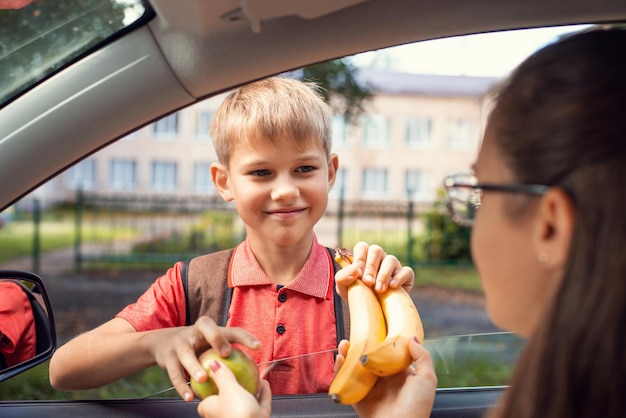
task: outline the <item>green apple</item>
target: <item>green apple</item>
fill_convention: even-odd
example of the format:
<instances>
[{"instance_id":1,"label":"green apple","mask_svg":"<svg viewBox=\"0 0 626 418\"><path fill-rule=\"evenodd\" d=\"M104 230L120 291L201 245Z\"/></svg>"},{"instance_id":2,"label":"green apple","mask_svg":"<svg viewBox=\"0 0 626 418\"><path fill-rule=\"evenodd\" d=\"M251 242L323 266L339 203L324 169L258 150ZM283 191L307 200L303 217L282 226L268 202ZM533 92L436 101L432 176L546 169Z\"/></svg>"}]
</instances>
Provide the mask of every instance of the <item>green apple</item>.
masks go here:
<instances>
[{"instance_id":1,"label":"green apple","mask_svg":"<svg viewBox=\"0 0 626 418\"><path fill-rule=\"evenodd\" d=\"M252 394L256 395L260 380L258 367L250 357L243 351L233 347L231 353L227 358L222 358L217 351L211 348L199 356L199 360L201 364L207 372L209 377L206 382L200 383L191 377L190 381L192 390L198 398L203 399L207 397L218 393L218 389L211 376L211 372L209 366L211 360L217 360L226 365L234 374L239 384Z\"/></svg>"}]
</instances>

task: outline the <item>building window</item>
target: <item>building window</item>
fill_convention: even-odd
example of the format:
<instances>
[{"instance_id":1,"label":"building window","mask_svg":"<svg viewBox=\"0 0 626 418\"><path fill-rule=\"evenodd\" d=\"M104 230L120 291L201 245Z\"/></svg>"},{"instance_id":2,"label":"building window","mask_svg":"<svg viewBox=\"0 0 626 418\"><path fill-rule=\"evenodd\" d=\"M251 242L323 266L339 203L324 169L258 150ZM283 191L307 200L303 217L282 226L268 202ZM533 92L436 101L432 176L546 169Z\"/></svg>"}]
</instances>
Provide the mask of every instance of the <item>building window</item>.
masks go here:
<instances>
[{"instance_id":1,"label":"building window","mask_svg":"<svg viewBox=\"0 0 626 418\"><path fill-rule=\"evenodd\" d=\"M368 115L363 118L364 146L368 148L382 149L387 147L389 142L389 122L387 117L380 115Z\"/></svg>"},{"instance_id":2,"label":"building window","mask_svg":"<svg viewBox=\"0 0 626 418\"><path fill-rule=\"evenodd\" d=\"M67 188L70 190L91 190L95 189L96 183L95 161L91 159L85 159L69 168L66 179L67 179Z\"/></svg>"},{"instance_id":3,"label":"building window","mask_svg":"<svg viewBox=\"0 0 626 418\"><path fill-rule=\"evenodd\" d=\"M477 142L478 130L476 124L470 121L462 119L455 120L452 120L449 125L448 142L448 149L451 151L473 151L477 145L478 141Z\"/></svg>"},{"instance_id":4,"label":"building window","mask_svg":"<svg viewBox=\"0 0 626 418\"><path fill-rule=\"evenodd\" d=\"M340 148L347 148L347 126L345 118L343 115L333 115L332 122L332 140L333 146L336 146Z\"/></svg>"},{"instance_id":5,"label":"building window","mask_svg":"<svg viewBox=\"0 0 626 418\"><path fill-rule=\"evenodd\" d=\"M153 133L156 138L161 139L175 139L177 135L178 131L178 113L174 113L167 116L157 121L153 125Z\"/></svg>"},{"instance_id":6,"label":"building window","mask_svg":"<svg viewBox=\"0 0 626 418\"><path fill-rule=\"evenodd\" d=\"M216 195L216 190L214 184L212 180L210 166L211 168L211 163L195 163L194 168L193 187L195 193L201 194Z\"/></svg>"},{"instance_id":7,"label":"building window","mask_svg":"<svg viewBox=\"0 0 626 418\"><path fill-rule=\"evenodd\" d=\"M345 198L346 189L347 185L347 170L344 168L338 168L334 185L329 194L329 197L333 199L337 199L341 198L342 192L343 190L343 197Z\"/></svg>"},{"instance_id":8,"label":"building window","mask_svg":"<svg viewBox=\"0 0 626 418\"><path fill-rule=\"evenodd\" d=\"M153 161L152 165L151 186L154 191L159 192L171 192L176 189L177 181L177 166L176 162L166 161Z\"/></svg>"},{"instance_id":9,"label":"building window","mask_svg":"<svg viewBox=\"0 0 626 418\"><path fill-rule=\"evenodd\" d=\"M388 174L386 169L371 169L363 169L362 196L366 199L384 199L388 197Z\"/></svg>"},{"instance_id":10,"label":"building window","mask_svg":"<svg viewBox=\"0 0 626 418\"><path fill-rule=\"evenodd\" d=\"M211 137L209 132L210 124L214 114L214 112L210 111L201 111L197 113L196 134L196 138L200 141L211 141Z\"/></svg>"},{"instance_id":11,"label":"building window","mask_svg":"<svg viewBox=\"0 0 626 418\"><path fill-rule=\"evenodd\" d=\"M425 171L419 170L407 170L405 177L405 189L410 200L425 202L434 201L435 196L434 191L430 189L429 184L430 176Z\"/></svg>"},{"instance_id":12,"label":"building window","mask_svg":"<svg viewBox=\"0 0 626 418\"><path fill-rule=\"evenodd\" d=\"M115 159L111 161L110 182L111 189L118 191L131 191L135 189L136 185L136 162L131 159Z\"/></svg>"},{"instance_id":13,"label":"building window","mask_svg":"<svg viewBox=\"0 0 626 418\"><path fill-rule=\"evenodd\" d=\"M431 144L431 119L411 117L407 120L406 131L406 143L408 148L421 150L430 148Z\"/></svg>"}]
</instances>

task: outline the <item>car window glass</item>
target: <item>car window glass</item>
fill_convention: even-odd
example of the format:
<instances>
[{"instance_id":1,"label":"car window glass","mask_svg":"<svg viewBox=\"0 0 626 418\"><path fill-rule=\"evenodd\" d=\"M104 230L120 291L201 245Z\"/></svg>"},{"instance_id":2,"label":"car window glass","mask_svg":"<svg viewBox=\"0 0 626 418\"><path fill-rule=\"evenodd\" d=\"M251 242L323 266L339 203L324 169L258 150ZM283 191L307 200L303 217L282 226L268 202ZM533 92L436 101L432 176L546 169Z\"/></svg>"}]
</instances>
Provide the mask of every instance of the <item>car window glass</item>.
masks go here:
<instances>
[{"instance_id":1,"label":"car window glass","mask_svg":"<svg viewBox=\"0 0 626 418\"><path fill-rule=\"evenodd\" d=\"M3 80L0 84L0 102L2 106L13 98L55 72L67 64L81 57L97 45L109 39L138 20L145 13L141 0L97 0L93 1L71 0L65 1L39 0L37 1L4 1L1 7L14 7L0 10L0 72Z\"/></svg>"},{"instance_id":2,"label":"car window glass","mask_svg":"<svg viewBox=\"0 0 626 418\"><path fill-rule=\"evenodd\" d=\"M433 356L441 389L505 385L524 341L494 326L485 312L484 295L469 253L469 230L454 225L446 212L442 198L442 179L449 173L467 170L475 159L490 102L490 93L515 65L535 49L565 33L583 28L577 27L525 31L521 36L537 39L503 65L504 53L517 35L508 32L444 39L362 54L348 59L358 68L357 79L371 89L372 96L357 117L347 118L340 102L333 118L333 151L339 155L340 167L327 212L315 229L319 241L328 246L351 246L359 240L377 243L417 271L413 296L424 323L427 347ZM55 312L59 345L109 319L137 297L174 262L232 246L244 239L244 231L232 204L223 203L211 181L210 167L217 159L207 129L224 93L180 110L142 128L74 165L17 203L0 226L0 267L40 271L53 284L49 289ZM100 389L67 393L54 391L47 385L44 365L0 385L0 399L20 399L20 388L34 386L49 399L114 398L139 398L151 395L175 397L165 373L156 366ZM482 48L475 45L482 38ZM41 243L32 242L39 235Z\"/></svg>"}]
</instances>

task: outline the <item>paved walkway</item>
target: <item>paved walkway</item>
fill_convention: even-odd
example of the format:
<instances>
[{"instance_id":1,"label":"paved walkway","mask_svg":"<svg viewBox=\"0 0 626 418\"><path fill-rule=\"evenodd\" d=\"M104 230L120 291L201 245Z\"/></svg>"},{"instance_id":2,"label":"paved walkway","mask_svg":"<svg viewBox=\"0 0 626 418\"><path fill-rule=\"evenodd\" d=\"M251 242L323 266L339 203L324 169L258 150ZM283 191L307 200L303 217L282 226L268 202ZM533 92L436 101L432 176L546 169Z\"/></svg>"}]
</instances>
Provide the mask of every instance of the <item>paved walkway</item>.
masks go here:
<instances>
[{"instance_id":1,"label":"paved walkway","mask_svg":"<svg viewBox=\"0 0 626 418\"><path fill-rule=\"evenodd\" d=\"M0 269L11 270L22 270L36 273L42 276L58 276L67 274L69 272L73 272L75 267L75 252L73 247L69 247L53 251L47 252L41 254L37 266L32 256L20 257L0 264ZM83 253L93 254L97 252L101 246L97 244L83 244Z\"/></svg>"}]
</instances>

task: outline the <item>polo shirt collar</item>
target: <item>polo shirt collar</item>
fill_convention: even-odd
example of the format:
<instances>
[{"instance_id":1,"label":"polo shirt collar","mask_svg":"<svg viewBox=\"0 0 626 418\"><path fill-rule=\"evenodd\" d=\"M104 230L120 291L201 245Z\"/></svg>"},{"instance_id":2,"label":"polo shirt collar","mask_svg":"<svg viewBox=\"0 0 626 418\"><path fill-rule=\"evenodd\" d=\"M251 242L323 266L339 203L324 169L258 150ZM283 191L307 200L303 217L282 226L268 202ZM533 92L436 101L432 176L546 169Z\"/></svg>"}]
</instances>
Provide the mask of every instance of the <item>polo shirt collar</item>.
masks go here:
<instances>
[{"instance_id":1,"label":"polo shirt collar","mask_svg":"<svg viewBox=\"0 0 626 418\"><path fill-rule=\"evenodd\" d=\"M285 288L315 297L325 299L328 295L328 290L331 283L330 277L334 271L330 255L324 246L320 246L314 234L311 252L302 269L291 283L285 286ZM230 287L269 285L276 285L266 274L258 262L250 247L247 239L234 249L229 271L230 278L229 283Z\"/></svg>"}]
</instances>

